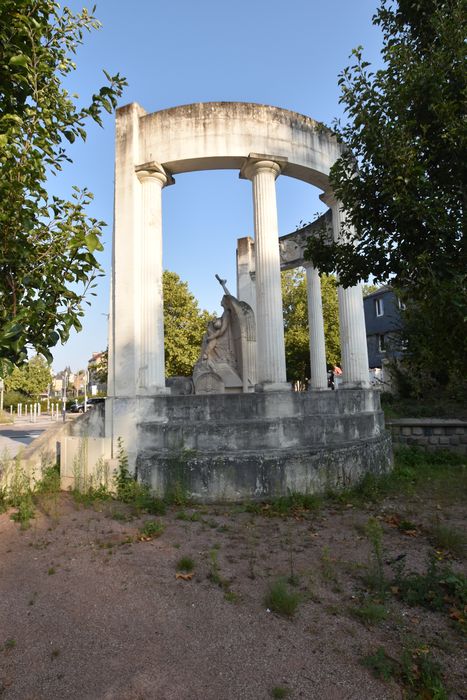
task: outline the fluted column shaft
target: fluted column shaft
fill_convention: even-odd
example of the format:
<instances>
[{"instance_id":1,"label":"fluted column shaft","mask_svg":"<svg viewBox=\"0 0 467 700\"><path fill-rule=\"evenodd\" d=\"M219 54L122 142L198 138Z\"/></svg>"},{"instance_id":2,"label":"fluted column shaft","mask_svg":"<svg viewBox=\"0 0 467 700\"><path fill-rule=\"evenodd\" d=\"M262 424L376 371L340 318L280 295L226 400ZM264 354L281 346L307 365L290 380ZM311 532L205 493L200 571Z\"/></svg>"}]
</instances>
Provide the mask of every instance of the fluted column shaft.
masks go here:
<instances>
[{"instance_id":1,"label":"fluted column shaft","mask_svg":"<svg viewBox=\"0 0 467 700\"><path fill-rule=\"evenodd\" d=\"M256 270L257 350L257 369L258 383L265 389L287 389L281 282L277 211L275 181L280 172L280 166L273 161L260 160L249 164L246 176L252 180L253 188Z\"/></svg>"},{"instance_id":2,"label":"fluted column shaft","mask_svg":"<svg viewBox=\"0 0 467 700\"><path fill-rule=\"evenodd\" d=\"M326 359L323 315L320 277L317 269L310 263L305 263L307 290L307 300L309 331L310 361L310 379L309 390L322 390L327 389L327 382Z\"/></svg>"},{"instance_id":3,"label":"fluted column shaft","mask_svg":"<svg viewBox=\"0 0 467 700\"><path fill-rule=\"evenodd\" d=\"M338 290L341 358L344 373L343 377L342 388L369 386L369 370L367 342L362 290L361 285L359 284L352 287L345 288L339 285ZM332 193L327 193L320 198L332 209L333 235L335 241L343 240L342 225L345 220L345 213L340 202L337 201Z\"/></svg>"},{"instance_id":4,"label":"fluted column shaft","mask_svg":"<svg viewBox=\"0 0 467 700\"><path fill-rule=\"evenodd\" d=\"M137 174L141 184L141 224L140 251L138 263L139 285L140 292L139 299L140 304L139 315L139 364L137 382L137 394L165 393L165 370L162 279L163 272L162 261L162 189L168 181L165 173L149 170L140 170Z\"/></svg>"}]
</instances>

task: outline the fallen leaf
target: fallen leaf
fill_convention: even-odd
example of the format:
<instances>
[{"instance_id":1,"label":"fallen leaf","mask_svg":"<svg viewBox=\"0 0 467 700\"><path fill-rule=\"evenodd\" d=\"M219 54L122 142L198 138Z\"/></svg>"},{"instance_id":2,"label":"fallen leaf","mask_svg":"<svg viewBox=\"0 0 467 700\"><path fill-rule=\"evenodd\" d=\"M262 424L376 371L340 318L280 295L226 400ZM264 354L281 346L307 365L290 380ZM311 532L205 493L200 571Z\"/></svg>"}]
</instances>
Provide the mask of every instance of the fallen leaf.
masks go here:
<instances>
[{"instance_id":1,"label":"fallen leaf","mask_svg":"<svg viewBox=\"0 0 467 700\"><path fill-rule=\"evenodd\" d=\"M449 616L452 619L458 621L463 621L463 616L461 612L459 610L455 609L451 609Z\"/></svg>"},{"instance_id":2,"label":"fallen leaf","mask_svg":"<svg viewBox=\"0 0 467 700\"><path fill-rule=\"evenodd\" d=\"M185 581L188 581L192 579L193 577L193 573L188 573L186 574L178 572L175 575L176 579L181 579Z\"/></svg>"}]
</instances>

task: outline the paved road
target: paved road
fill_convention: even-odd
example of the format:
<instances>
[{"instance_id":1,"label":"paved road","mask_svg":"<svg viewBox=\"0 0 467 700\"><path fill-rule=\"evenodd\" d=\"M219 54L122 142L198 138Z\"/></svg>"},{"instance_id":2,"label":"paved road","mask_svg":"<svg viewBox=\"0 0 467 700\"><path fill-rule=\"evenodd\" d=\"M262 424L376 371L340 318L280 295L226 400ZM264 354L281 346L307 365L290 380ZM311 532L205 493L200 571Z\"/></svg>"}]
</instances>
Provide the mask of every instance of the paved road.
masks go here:
<instances>
[{"instance_id":1,"label":"paved road","mask_svg":"<svg viewBox=\"0 0 467 700\"><path fill-rule=\"evenodd\" d=\"M44 432L44 431L55 423L47 416L40 419L34 424L25 419L23 420L19 419L14 424L0 425L0 454L6 449L11 456L15 456L19 450L27 446L36 438Z\"/></svg>"}]
</instances>

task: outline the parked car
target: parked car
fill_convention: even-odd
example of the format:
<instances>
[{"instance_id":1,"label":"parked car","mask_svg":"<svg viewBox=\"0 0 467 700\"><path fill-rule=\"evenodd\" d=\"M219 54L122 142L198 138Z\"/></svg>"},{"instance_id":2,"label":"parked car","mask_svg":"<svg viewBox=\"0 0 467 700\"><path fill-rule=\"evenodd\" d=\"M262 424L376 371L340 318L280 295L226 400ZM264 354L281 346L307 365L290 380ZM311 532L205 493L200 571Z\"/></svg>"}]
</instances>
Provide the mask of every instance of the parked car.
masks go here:
<instances>
[{"instance_id":1,"label":"parked car","mask_svg":"<svg viewBox=\"0 0 467 700\"><path fill-rule=\"evenodd\" d=\"M88 410L95 407L100 404L102 404L105 402L105 398L101 397L96 397L88 399L87 400L87 408Z\"/></svg>"},{"instance_id":2,"label":"parked car","mask_svg":"<svg viewBox=\"0 0 467 700\"><path fill-rule=\"evenodd\" d=\"M78 402L74 402L69 408L68 411L72 413L83 413L84 411L84 404Z\"/></svg>"}]
</instances>

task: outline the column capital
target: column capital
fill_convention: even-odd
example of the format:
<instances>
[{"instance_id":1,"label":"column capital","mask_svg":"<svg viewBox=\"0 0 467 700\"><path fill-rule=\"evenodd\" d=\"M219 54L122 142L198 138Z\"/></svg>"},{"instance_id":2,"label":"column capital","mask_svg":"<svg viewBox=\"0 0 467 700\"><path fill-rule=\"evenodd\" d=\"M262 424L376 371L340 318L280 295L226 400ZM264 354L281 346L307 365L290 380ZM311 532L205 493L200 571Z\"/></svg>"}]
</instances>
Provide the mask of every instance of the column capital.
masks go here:
<instances>
[{"instance_id":1,"label":"column capital","mask_svg":"<svg viewBox=\"0 0 467 700\"><path fill-rule=\"evenodd\" d=\"M161 182L161 187L169 186L175 183L175 181L171 174L164 169L161 164L156 161L152 161L136 166L135 169L136 174L141 183L142 182L153 179Z\"/></svg>"},{"instance_id":2,"label":"column capital","mask_svg":"<svg viewBox=\"0 0 467 700\"><path fill-rule=\"evenodd\" d=\"M334 193L331 189L330 189L320 194L322 195L319 195L320 200L324 203L330 208L332 208L338 205L338 201Z\"/></svg>"},{"instance_id":3,"label":"column capital","mask_svg":"<svg viewBox=\"0 0 467 700\"><path fill-rule=\"evenodd\" d=\"M242 179L247 179L252 180L257 173L263 171L268 171L273 173L275 179L280 174L287 165L288 160L289 159L277 156L253 153L250 153L248 157L245 160L240 171L239 176Z\"/></svg>"}]
</instances>

